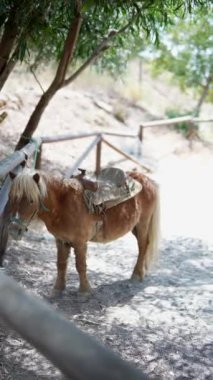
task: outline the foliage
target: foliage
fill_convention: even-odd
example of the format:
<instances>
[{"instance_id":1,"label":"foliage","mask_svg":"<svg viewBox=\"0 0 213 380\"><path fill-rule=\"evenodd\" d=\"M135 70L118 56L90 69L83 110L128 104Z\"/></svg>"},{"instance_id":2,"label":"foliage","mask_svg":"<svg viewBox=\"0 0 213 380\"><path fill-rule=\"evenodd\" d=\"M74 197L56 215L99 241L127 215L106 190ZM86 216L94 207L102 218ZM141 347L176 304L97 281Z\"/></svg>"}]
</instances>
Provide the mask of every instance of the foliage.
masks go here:
<instances>
[{"instance_id":1,"label":"foliage","mask_svg":"<svg viewBox=\"0 0 213 380\"><path fill-rule=\"evenodd\" d=\"M80 36L75 52L75 59L84 61L94 50L102 38L107 35L109 29L120 29L130 22L129 28L122 34L116 36L112 48L108 50L97 64L98 67L106 67L113 71L115 67L122 67L125 63L136 47L135 40L139 36L139 31L144 30L140 38L144 38L144 32L157 42L159 35L159 31L163 26L168 25L175 16L181 16L187 12L193 12L194 10L205 6L208 1L190 0L185 1L179 0L158 0L154 1L146 0L114 0L113 4L107 0L82 0L83 22L81 29ZM70 23L74 17L76 2L75 0L56 0L52 1L44 0L1 0L0 5L0 30L2 35L6 21L11 17L18 26L18 31L15 43L16 48L15 55L20 61L29 60L36 65L42 61L59 60Z\"/></svg>"},{"instance_id":2,"label":"foliage","mask_svg":"<svg viewBox=\"0 0 213 380\"><path fill-rule=\"evenodd\" d=\"M169 118L175 118L180 117L187 116L191 115L194 116L192 111L181 111L177 109L171 108L166 110L166 116ZM174 125L174 129L182 133L183 133L186 137L191 127L191 124L187 122L181 122L179 123ZM194 124L193 127L193 128L197 129L198 127L198 126Z\"/></svg>"},{"instance_id":3,"label":"foliage","mask_svg":"<svg viewBox=\"0 0 213 380\"><path fill-rule=\"evenodd\" d=\"M95 62L98 57L100 67L108 68L112 71L116 67L121 67L135 47L135 39L143 29L145 34L158 41L159 30L172 22L173 17L178 17L204 7L212 2L208 0L154 0L115 0L111 1L105 0L56 0L52 1L44 0L1 0L0 5L0 88L2 88L17 60L30 60L30 64L38 65L43 61L49 61L55 59L58 63L54 79L48 88L43 94L37 104L17 144L16 149L21 149L31 138L47 105L58 90L72 82L88 65ZM82 61L77 71L73 65L73 60ZM70 62L72 65L72 73L67 73Z\"/></svg>"},{"instance_id":4,"label":"foliage","mask_svg":"<svg viewBox=\"0 0 213 380\"><path fill-rule=\"evenodd\" d=\"M165 70L169 71L182 90L192 88L196 94L207 97L209 101L213 101L213 34L212 36L213 21L211 14L203 11L198 12L190 18L189 17L184 21L176 21L174 25L168 29L167 33L163 36L162 41L158 47L156 55L158 56L154 60L154 73L157 75Z\"/></svg>"}]
</instances>

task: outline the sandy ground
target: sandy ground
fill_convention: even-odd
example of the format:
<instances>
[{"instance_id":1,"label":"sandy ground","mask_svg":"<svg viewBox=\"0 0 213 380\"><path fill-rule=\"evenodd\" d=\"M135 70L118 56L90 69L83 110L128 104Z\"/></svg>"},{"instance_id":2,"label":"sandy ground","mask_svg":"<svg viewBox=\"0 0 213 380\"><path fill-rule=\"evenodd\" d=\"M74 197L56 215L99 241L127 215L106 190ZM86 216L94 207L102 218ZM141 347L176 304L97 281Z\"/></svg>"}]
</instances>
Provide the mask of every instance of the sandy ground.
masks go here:
<instances>
[{"instance_id":1,"label":"sandy ground","mask_svg":"<svg viewBox=\"0 0 213 380\"><path fill-rule=\"evenodd\" d=\"M212 356L213 352L212 339L212 294L213 290L212 271L213 236L212 232L213 218L213 153L199 143L195 143L191 151L188 146L188 142L177 133L166 129L146 131L143 149L143 161L152 165L155 169L153 176L160 183L161 189L162 221L162 241L159 261L141 284L129 282L129 278L136 259L136 242L131 234L115 242L105 245L90 243L88 251L88 272L93 288L92 294L83 300L78 293L78 277L74 268L74 258L71 254L68 273L67 288L62 298L54 298L51 292L56 273L54 239L43 229L32 229L21 242L17 244L10 240L4 270L31 292L47 300L57 310L82 329L95 337L107 346L154 378L165 380L184 379L209 380L213 378ZM69 132L71 127L74 131L84 131L105 130L109 128L136 131L140 120L146 120L151 116L141 110L128 106L124 101L106 93L73 88L61 91L49 106L37 133L43 135ZM63 379L59 371L41 356L28 344L2 323L0 329L0 380ZM1 153L2 157L12 149L39 95L29 85L8 100L8 116L1 130ZM81 142L63 143L47 146L44 150L44 168L64 171L71 166L90 140ZM125 125L115 120L113 116L97 108L93 101L94 97L111 105L117 101L128 111ZM120 161L120 157L107 148L103 152L103 165L114 160L122 167L132 169L132 164L126 161ZM126 139L112 139L118 146L131 153L137 153L137 143ZM95 167L93 154L82 165L87 168Z\"/></svg>"}]
</instances>

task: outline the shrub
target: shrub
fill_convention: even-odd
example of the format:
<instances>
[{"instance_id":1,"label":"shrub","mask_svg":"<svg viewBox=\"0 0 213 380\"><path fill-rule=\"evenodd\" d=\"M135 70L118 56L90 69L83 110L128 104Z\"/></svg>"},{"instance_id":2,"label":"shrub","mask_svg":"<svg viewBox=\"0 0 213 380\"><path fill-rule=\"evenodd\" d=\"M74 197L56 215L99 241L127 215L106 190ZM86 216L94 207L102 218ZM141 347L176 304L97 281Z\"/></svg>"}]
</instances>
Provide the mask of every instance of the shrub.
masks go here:
<instances>
[{"instance_id":1,"label":"shrub","mask_svg":"<svg viewBox=\"0 0 213 380\"><path fill-rule=\"evenodd\" d=\"M177 109L167 109L166 112L166 116L169 118L174 118L186 116L191 116L189 115L195 116L193 112L191 111L184 111L184 112ZM186 136L187 136L192 128L192 124L183 121L177 124L175 124L173 128L184 134ZM194 123L193 128L194 129L198 130L198 125Z\"/></svg>"}]
</instances>

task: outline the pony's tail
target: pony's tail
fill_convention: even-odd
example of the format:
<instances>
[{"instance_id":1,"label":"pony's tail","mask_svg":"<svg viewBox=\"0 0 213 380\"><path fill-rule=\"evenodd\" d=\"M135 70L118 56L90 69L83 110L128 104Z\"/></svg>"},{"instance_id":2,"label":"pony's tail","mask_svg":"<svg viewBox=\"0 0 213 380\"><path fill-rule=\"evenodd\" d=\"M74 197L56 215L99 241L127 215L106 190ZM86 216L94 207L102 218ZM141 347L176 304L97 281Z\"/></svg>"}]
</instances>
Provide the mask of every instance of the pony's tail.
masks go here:
<instances>
[{"instance_id":1,"label":"pony's tail","mask_svg":"<svg viewBox=\"0 0 213 380\"><path fill-rule=\"evenodd\" d=\"M159 251L160 235L160 196L159 187L157 187L156 190L156 199L155 206L151 219L149 226L148 235L148 243L147 248L145 254L145 269L148 270L153 263L157 260Z\"/></svg>"}]
</instances>

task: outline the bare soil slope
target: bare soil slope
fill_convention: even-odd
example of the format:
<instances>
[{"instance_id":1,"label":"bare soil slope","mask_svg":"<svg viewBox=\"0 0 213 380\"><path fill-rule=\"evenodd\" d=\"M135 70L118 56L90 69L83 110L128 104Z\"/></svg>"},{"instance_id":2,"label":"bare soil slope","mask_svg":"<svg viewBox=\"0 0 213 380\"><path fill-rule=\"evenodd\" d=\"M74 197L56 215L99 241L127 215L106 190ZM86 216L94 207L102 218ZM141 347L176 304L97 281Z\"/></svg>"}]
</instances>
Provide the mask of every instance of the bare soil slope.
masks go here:
<instances>
[{"instance_id":1,"label":"bare soil slope","mask_svg":"<svg viewBox=\"0 0 213 380\"><path fill-rule=\"evenodd\" d=\"M165 380L181 379L211 380L213 371L212 364L212 268L213 240L212 236L213 214L212 196L213 192L213 153L197 142L190 151L187 140L172 130L163 128L146 131L143 149L143 160L156 168L154 175L161 185L162 220L162 241L159 261L143 283L130 283L129 279L136 257L136 242L131 234L115 242L105 245L89 243L88 262L88 270L94 292L86 299L78 295L78 277L74 268L74 258L71 254L69 265L67 287L62 298L54 298L51 293L56 272L55 263L55 247L54 240L44 228L32 229L20 243L10 240L4 270L31 292L51 303L54 308L123 357L154 378ZM107 93L99 88L72 88L61 91L50 104L39 126L38 135L49 135L63 133L114 129L112 130L137 131L140 121L149 119L153 116L141 107L136 107L130 102L111 91ZM0 327L0 380L62 379L60 372L14 332L1 322ZM1 145L1 157L11 153L19 135L38 99L39 91L34 91L34 85L23 75L19 73L11 83L11 88L6 88L4 96L7 100L8 118L0 125ZM50 145L44 149L43 167L47 170L64 171L71 166L90 140ZM103 150L103 164L115 161L121 167L131 169L133 165L108 149ZM127 152L137 153L138 143L126 139L113 138L112 141ZM97 100L105 103L112 110L120 104L125 123L120 122L113 116L116 112L108 112L96 106ZM94 168L94 153L84 163L85 168Z\"/></svg>"}]
</instances>

